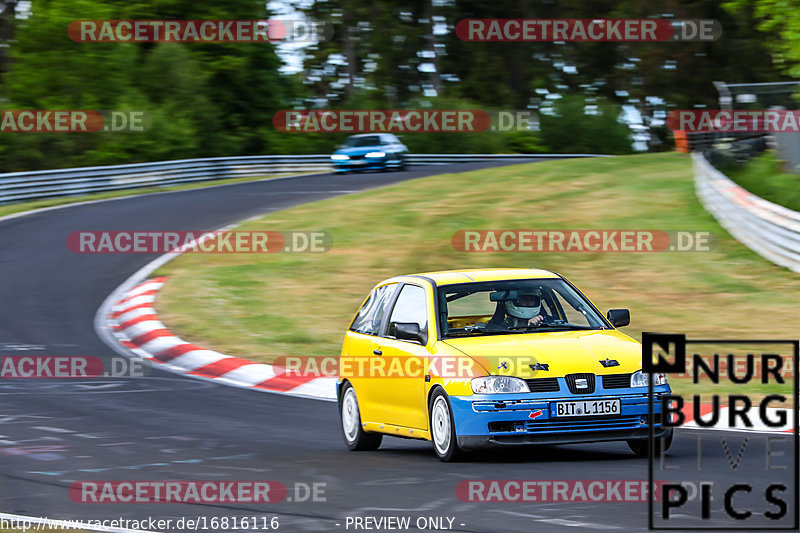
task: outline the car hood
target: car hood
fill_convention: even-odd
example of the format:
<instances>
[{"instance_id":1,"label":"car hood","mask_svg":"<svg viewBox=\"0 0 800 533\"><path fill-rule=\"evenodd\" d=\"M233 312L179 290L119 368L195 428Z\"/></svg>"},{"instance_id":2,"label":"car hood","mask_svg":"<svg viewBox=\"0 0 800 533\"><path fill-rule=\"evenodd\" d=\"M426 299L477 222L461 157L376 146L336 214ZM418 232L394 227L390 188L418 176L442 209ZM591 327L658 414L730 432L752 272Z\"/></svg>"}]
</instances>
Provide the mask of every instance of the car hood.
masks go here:
<instances>
[{"instance_id":1,"label":"car hood","mask_svg":"<svg viewBox=\"0 0 800 533\"><path fill-rule=\"evenodd\" d=\"M641 344L616 330L584 330L578 331L548 332L505 335L491 335L445 339L444 342L468 355L492 374L511 375L523 378L563 377L568 374L581 372L599 374L631 373L641 369L642 355ZM604 366L601 362L607 359L618 362L617 366ZM538 367L532 370L531 364ZM547 365L546 371L541 365Z\"/></svg>"},{"instance_id":2,"label":"car hood","mask_svg":"<svg viewBox=\"0 0 800 533\"><path fill-rule=\"evenodd\" d=\"M369 152L378 151L383 151L381 145L375 145L373 146L364 146L345 148L338 149L333 153L346 155L350 156L355 155L364 155Z\"/></svg>"}]
</instances>

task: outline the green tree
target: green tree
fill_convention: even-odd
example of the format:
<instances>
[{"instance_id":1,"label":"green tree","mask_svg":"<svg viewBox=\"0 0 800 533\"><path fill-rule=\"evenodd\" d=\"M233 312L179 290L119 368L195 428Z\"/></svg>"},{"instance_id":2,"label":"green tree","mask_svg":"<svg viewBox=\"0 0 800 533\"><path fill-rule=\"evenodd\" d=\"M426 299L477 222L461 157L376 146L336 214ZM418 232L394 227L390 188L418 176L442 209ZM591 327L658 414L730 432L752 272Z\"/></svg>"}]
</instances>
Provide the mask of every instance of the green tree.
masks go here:
<instances>
[{"instance_id":1,"label":"green tree","mask_svg":"<svg viewBox=\"0 0 800 533\"><path fill-rule=\"evenodd\" d=\"M585 98L573 95L557 100L552 113L540 115L540 125L542 141L548 151L559 153L586 153L623 154L632 152L631 132L628 126L620 121L620 108L603 101L595 108L587 110Z\"/></svg>"},{"instance_id":2,"label":"green tree","mask_svg":"<svg viewBox=\"0 0 800 533\"><path fill-rule=\"evenodd\" d=\"M269 143L276 138L265 133L273 115L288 99L286 78L278 73L281 62L272 43L213 43L205 44L155 43L75 43L68 38L67 27L74 19L268 19L264 3L257 0L232 0L223 5L208 1L149 0L136 2L87 0L36 0L28 17L14 20L15 38L10 47L11 68L3 75L0 90L5 109L54 109L143 110L152 118L150 130L142 133L65 133L7 134L0 137L3 170L15 170L117 163L164 159L269 153L276 148Z\"/></svg>"}]
</instances>

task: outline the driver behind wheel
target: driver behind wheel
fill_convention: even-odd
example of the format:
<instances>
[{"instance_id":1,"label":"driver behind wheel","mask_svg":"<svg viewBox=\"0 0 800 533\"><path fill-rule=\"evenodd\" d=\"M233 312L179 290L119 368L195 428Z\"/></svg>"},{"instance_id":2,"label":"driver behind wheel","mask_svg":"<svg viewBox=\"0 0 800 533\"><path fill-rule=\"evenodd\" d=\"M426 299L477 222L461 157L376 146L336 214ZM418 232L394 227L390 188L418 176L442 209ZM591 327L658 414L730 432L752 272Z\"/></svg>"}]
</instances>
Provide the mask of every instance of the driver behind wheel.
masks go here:
<instances>
[{"instance_id":1,"label":"driver behind wheel","mask_svg":"<svg viewBox=\"0 0 800 533\"><path fill-rule=\"evenodd\" d=\"M498 302L494 315L486 325L491 329L522 328L541 325L547 321L549 316L542 304L542 292L537 287L523 290L501 291L491 294L491 300Z\"/></svg>"},{"instance_id":2,"label":"driver behind wheel","mask_svg":"<svg viewBox=\"0 0 800 533\"><path fill-rule=\"evenodd\" d=\"M542 307L542 294L540 289L531 289L524 292L519 292L516 299L510 300L506 300L504 303L507 315L507 321L508 325L513 327L536 326L544 322L545 318L541 313Z\"/></svg>"}]
</instances>

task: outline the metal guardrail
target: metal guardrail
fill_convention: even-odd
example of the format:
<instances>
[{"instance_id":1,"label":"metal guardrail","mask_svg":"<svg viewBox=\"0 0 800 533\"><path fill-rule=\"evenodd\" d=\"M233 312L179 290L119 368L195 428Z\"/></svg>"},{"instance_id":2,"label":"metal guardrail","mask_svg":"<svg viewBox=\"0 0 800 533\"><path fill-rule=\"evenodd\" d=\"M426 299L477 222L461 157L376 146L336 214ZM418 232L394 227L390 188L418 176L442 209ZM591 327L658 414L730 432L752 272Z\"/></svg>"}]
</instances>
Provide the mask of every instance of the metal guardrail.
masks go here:
<instances>
[{"instance_id":1,"label":"metal guardrail","mask_svg":"<svg viewBox=\"0 0 800 533\"><path fill-rule=\"evenodd\" d=\"M695 181L697 194L704 206L731 235L757 253L772 262L800 273L800 213L765 200L745 190L712 166L701 153L693 153Z\"/></svg>"},{"instance_id":2,"label":"metal guardrail","mask_svg":"<svg viewBox=\"0 0 800 533\"><path fill-rule=\"evenodd\" d=\"M157 187L194 182L258 176L290 172L327 172L332 170L329 155L268 155L259 156L193 159L108 166L103 166L0 174L0 204L49 198L148 187ZM414 154L407 156L406 161L412 165L440 164L497 160L530 160L554 158L602 157L590 154Z\"/></svg>"}]
</instances>

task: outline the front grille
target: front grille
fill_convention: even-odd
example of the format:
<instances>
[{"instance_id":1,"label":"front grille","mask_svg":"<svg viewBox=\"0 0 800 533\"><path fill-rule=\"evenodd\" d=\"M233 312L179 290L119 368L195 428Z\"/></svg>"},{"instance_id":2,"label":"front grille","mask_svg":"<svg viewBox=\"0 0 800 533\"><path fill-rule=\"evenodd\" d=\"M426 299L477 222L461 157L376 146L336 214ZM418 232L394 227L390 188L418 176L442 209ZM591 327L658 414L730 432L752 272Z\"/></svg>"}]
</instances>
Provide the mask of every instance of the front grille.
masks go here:
<instances>
[{"instance_id":1,"label":"front grille","mask_svg":"<svg viewBox=\"0 0 800 533\"><path fill-rule=\"evenodd\" d=\"M488 423L489 433L517 433L521 432L542 433L553 433L579 431L593 431L635 429L645 423L645 418L639 415L632 416L593 416L544 419L540 421L534 420L500 421ZM660 424L660 419L655 423Z\"/></svg>"},{"instance_id":2,"label":"front grille","mask_svg":"<svg viewBox=\"0 0 800 533\"><path fill-rule=\"evenodd\" d=\"M590 373L578 373L576 374L570 374L565 376L565 380L571 393L576 394L590 394L594 392L595 386L595 375ZM588 387L584 388L579 388L576 386L576 382L581 379L585 379L587 383Z\"/></svg>"},{"instance_id":3,"label":"front grille","mask_svg":"<svg viewBox=\"0 0 800 533\"><path fill-rule=\"evenodd\" d=\"M525 421L502 421L500 422L489 422L488 427L489 431L493 433L498 432L506 432L525 431Z\"/></svg>"},{"instance_id":4,"label":"front grille","mask_svg":"<svg viewBox=\"0 0 800 533\"><path fill-rule=\"evenodd\" d=\"M624 374L616 374L606 375L602 376L603 386L605 389L628 388L630 387L631 379L631 373L626 373Z\"/></svg>"},{"instance_id":5,"label":"front grille","mask_svg":"<svg viewBox=\"0 0 800 533\"><path fill-rule=\"evenodd\" d=\"M537 378L535 379L529 379L525 380L529 388L531 393L554 392L559 392L559 386L557 378Z\"/></svg>"},{"instance_id":6,"label":"front grille","mask_svg":"<svg viewBox=\"0 0 800 533\"><path fill-rule=\"evenodd\" d=\"M584 431L632 429L640 427L642 423L642 417L638 415L634 416L613 416L615 417L603 416L552 418L540 422L534 421L526 421L526 430L534 432Z\"/></svg>"},{"instance_id":7,"label":"front grille","mask_svg":"<svg viewBox=\"0 0 800 533\"><path fill-rule=\"evenodd\" d=\"M366 156L363 154L359 155L351 155L349 156L351 160L359 160L364 158Z\"/></svg>"}]
</instances>

